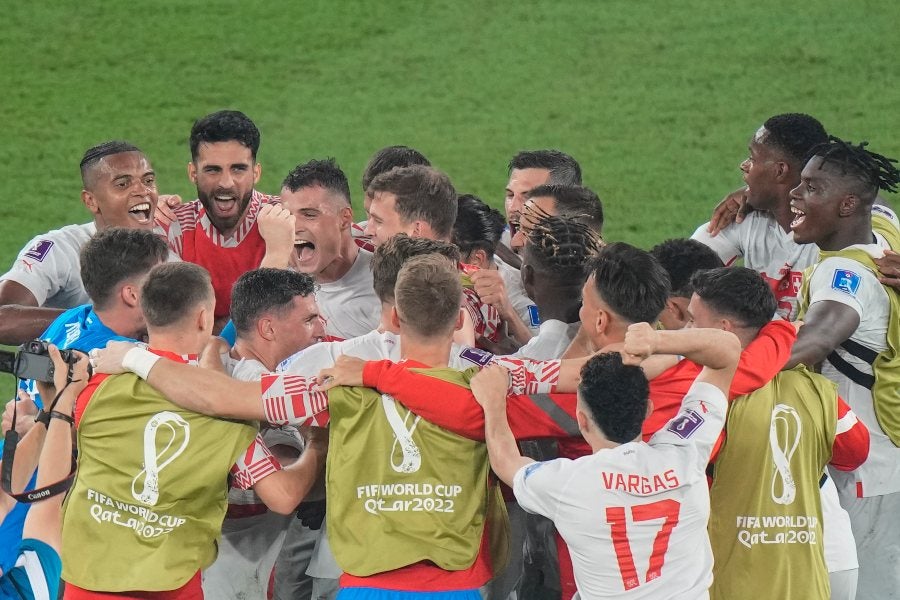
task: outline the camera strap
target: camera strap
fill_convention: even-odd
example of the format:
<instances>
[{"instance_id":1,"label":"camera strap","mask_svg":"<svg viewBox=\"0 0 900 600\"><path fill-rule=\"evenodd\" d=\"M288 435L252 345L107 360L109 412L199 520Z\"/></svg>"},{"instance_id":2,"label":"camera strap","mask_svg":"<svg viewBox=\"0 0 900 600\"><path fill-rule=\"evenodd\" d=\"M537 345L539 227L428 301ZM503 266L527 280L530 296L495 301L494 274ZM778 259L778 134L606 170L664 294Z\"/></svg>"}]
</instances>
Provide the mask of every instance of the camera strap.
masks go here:
<instances>
[{"instance_id":1,"label":"camera strap","mask_svg":"<svg viewBox=\"0 0 900 600\"><path fill-rule=\"evenodd\" d=\"M21 438L15 428L17 417L17 405L14 405L11 429L6 432L0 472L0 485L3 491L18 502L28 504L54 496L68 490L72 484L76 471L76 462L73 455L70 474L66 478L51 484L33 490L16 493L12 491L12 476L15 451ZM59 391L49 407L46 414L52 416L55 407L66 388L72 382L71 371L67 374L67 384ZM39 414L36 425L43 424L49 428L49 418L41 419ZM19 402L13 398L12 402ZM68 421L71 425L74 421Z\"/></svg>"}]
</instances>

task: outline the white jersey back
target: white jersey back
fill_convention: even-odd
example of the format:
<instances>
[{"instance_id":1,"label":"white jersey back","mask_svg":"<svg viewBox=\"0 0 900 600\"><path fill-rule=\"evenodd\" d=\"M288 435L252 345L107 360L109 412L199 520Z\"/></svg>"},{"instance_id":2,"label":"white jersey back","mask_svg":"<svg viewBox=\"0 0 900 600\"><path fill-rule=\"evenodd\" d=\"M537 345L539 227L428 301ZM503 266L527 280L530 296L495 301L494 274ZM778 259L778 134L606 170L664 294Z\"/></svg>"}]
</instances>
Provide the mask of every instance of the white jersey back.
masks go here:
<instances>
[{"instance_id":1,"label":"white jersey back","mask_svg":"<svg viewBox=\"0 0 900 600\"><path fill-rule=\"evenodd\" d=\"M513 491L523 509L551 518L571 551L576 582L581 598L672 598L695 599L707 597L712 580L712 554L707 532L710 506L705 470L711 450L723 427L727 402L719 388L703 382L695 382L685 397L680 413L646 443L632 442L573 460L563 459L530 464L516 472Z\"/></svg>"}]
</instances>

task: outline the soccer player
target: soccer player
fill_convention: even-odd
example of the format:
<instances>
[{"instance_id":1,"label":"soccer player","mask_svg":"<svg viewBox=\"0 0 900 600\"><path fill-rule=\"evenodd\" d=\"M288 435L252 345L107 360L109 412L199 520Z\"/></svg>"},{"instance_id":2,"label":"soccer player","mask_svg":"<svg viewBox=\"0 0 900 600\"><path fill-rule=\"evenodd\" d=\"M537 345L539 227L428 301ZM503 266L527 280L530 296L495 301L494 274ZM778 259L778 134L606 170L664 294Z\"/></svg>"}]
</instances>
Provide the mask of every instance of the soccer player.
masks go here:
<instances>
[{"instance_id":1,"label":"soccer player","mask_svg":"<svg viewBox=\"0 0 900 600\"><path fill-rule=\"evenodd\" d=\"M167 260L168 252L165 241L148 229L126 229L117 227L103 229L87 241L80 253L80 279L93 303L72 308L59 315L41 335L41 339L56 345L59 349L76 349L84 352L103 347L111 340L138 341L147 333L140 305L140 289L151 268ZM10 568L15 557L13 553L22 535L22 529L28 509L28 504L18 504L0 525L0 571ZM10 403L6 410L34 416L53 398L44 398L39 394L34 380L21 381L18 399ZM26 427L16 429L22 434L35 425L33 420ZM0 450L5 445L0 439Z\"/></svg>"},{"instance_id":2,"label":"soccer player","mask_svg":"<svg viewBox=\"0 0 900 600\"><path fill-rule=\"evenodd\" d=\"M765 597L852 598L856 587L856 569L828 573L825 553L834 550L835 517L847 519L845 512L823 512L820 488L829 482L822 472L827 462L840 471L852 471L865 461L869 446L869 432L838 395L830 381L800 366L780 373L759 390L733 400L726 416L725 441L716 457L711 496L710 538L715 559L712 598L730 599ZM699 271L691 279L693 294L687 310L691 326L719 328L736 333L743 348L758 337L761 328L768 323L775 309L775 297L766 283L755 271L740 266ZM835 584L829 597L829 578Z\"/></svg>"},{"instance_id":3,"label":"soccer player","mask_svg":"<svg viewBox=\"0 0 900 600\"><path fill-rule=\"evenodd\" d=\"M897 597L900 583L900 522L895 518L900 506L900 401L896 379L900 356L900 300L897 290L881 285L873 258L882 256L885 248L900 249L900 232L873 217L873 204L879 189L895 191L900 180L900 173L889 159L865 149L831 137L830 142L817 147L802 172L800 184L791 192L792 230L797 243L818 245L819 259L803 287L803 324L789 364L821 365L821 373L838 384L839 393L869 429L871 437L870 459L850 475L832 471L843 505L849 513L859 556L858 599Z\"/></svg>"},{"instance_id":4,"label":"soccer player","mask_svg":"<svg viewBox=\"0 0 900 600\"><path fill-rule=\"evenodd\" d=\"M539 464L519 454L506 415L507 376L501 369L488 368L471 381L474 395L485 410L485 436L493 471L513 488L518 502L527 510L552 518L571 551L579 593L585 598L676 597L703 598L712 582L712 554L706 528L709 515L709 499L705 471L709 456L724 424L728 390L740 355L740 345L734 334L719 330L655 331L647 322L628 327L622 353L607 353L591 358L583 368L576 413L580 431L593 450L591 455L577 460L559 459ZM635 360L656 353L680 354L704 365L674 418L646 443L641 440L641 428L649 406L647 380Z\"/></svg>"},{"instance_id":5,"label":"soccer player","mask_svg":"<svg viewBox=\"0 0 900 600\"><path fill-rule=\"evenodd\" d=\"M158 197L155 173L149 161L140 149L125 141L108 141L86 150L80 164L82 183L81 200L94 217L92 222L79 225L69 225L38 236L31 240L19 254L11 269L0 278L0 344L19 344L37 337L63 310L91 302L77 273L80 250L94 233L111 226L152 230Z\"/></svg>"},{"instance_id":6,"label":"soccer player","mask_svg":"<svg viewBox=\"0 0 900 600\"><path fill-rule=\"evenodd\" d=\"M215 544L226 509L225 484L230 471L233 485L254 489L273 511L290 514L312 485L324 462L325 442L312 436L300 460L282 470L259 437L255 425L212 419L178 408L132 375L95 376L78 398L75 414L78 439L78 476L67 501L63 529L63 577L66 581L66 599L92 598L105 594L146 597L191 598L201 595L199 570L210 565L215 557ZM188 263L157 265L142 287L141 304L148 328L150 348L182 364L192 360L208 341L212 330L215 298L209 275L201 267Z\"/></svg>"},{"instance_id":7,"label":"soccer player","mask_svg":"<svg viewBox=\"0 0 900 600\"><path fill-rule=\"evenodd\" d=\"M174 208L175 220L163 228L170 247L182 260L201 265L210 272L216 294L216 332L228 321L231 286L242 273L260 266L267 250L265 241L257 223L258 214L264 205L277 199L254 190L261 173L261 166L256 160L261 135L255 124L242 112L227 110L210 114L194 123L190 136L191 160L188 164L188 177L196 185L198 199Z\"/></svg>"},{"instance_id":8,"label":"soccer player","mask_svg":"<svg viewBox=\"0 0 900 600\"><path fill-rule=\"evenodd\" d=\"M537 332L540 321L537 308L524 291L519 270L509 266L501 260L495 260L495 251L498 246L505 224L502 215L474 195L461 195L458 200L458 213L453 228L451 241L459 247L463 257L461 262L476 267L477 271L470 274L476 293L480 290L485 294L478 294L488 304L494 305L507 325L508 330L519 344L524 344ZM500 284L493 290L481 285L486 280L496 281ZM496 294L489 297L489 293Z\"/></svg>"},{"instance_id":9,"label":"soccer player","mask_svg":"<svg viewBox=\"0 0 900 600\"><path fill-rule=\"evenodd\" d=\"M666 329L672 330L684 328L689 319L687 307L693 293L691 285L691 277L699 270L718 268L723 266L723 262L713 250L696 240L678 239L669 239L655 246L649 251L659 262L669 275L672 290L659 319L661 325Z\"/></svg>"},{"instance_id":10,"label":"soccer player","mask_svg":"<svg viewBox=\"0 0 900 600\"><path fill-rule=\"evenodd\" d=\"M247 272L238 279L232 291L231 315L237 335L234 346L221 358L229 375L243 381L256 381L265 373L274 372L285 358L321 340L325 334L316 302L315 284L311 276L282 269L264 268ZM284 579L301 579L308 589L312 582L304 575L318 534L301 525L299 519L269 511L254 491L231 488L228 494L229 505L223 525L216 561L203 572L203 592L209 600L241 598L248 600L266 600L271 575L287 534L296 531L292 567L300 566L295 572L277 572L276 587ZM295 428L262 428L261 437L282 465L290 464L299 456L303 442Z\"/></svg>"},{"instance_id":11,"label":"soccer player","mask_svg":"<svg viewBox=\"0 0 900 600\"><path fill-rule=\"evenodd\" d=\"M601 241L591 228L571 218L543 217L530 225L522 255L521 279L528 296L535 302L540 314L540 326L538 334L517 352L515 356L544 360L561 358L580 328L581 293L587 276L587 266L600 250Z\"/></svg>"},{"instance_id":12,"label":"soccer player","mask_svg":"<svg viewBox=\"0 0 900 600\"><path fill-rule=\"evenodd\" d=\"M813 147L828 140L827 134L820 122L807 114L789 113L770 117L752 136L749 143L749 156L740 166L747 187L748 204L755 209L740 222L730 225L713 237L705 224L697 228L692 237L711 247L727 266L742 257L745 266L759 272L769 281L778 302L778 312L783 318L796 319L796 306L803 270L815 262L816 250L815 246L796 244L791 234L790 226L793 216L790 207L790 191L800 182L800 174Z\"/></svg>"},{"instance_id":13,"label":"soccer player","mask_svg":"<svg viewBox=\"0 0 900 600\"><path fill-rule=\"evenodd\" d=\"M301 272L311 274L318 285L317 298L318 305L326 322L326 332L334 339L347 339L363 335L371 331L378 324L380 307L372 285L371 252L359 248L351 234L353 215L347 178L333 159L309 161L294 168L283 181L281 193L282 204L295 216L295 267Z\"/></svg>"}]
</instances>

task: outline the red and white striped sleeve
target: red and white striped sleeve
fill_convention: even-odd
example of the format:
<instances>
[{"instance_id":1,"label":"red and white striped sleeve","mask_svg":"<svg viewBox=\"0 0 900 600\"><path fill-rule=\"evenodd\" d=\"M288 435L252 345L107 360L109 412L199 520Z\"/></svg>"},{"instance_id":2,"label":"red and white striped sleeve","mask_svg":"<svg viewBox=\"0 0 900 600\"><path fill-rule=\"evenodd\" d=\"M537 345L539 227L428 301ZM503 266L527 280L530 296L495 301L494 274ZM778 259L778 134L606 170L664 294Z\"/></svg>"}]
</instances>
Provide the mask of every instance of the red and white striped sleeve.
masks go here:
<instances>
[{"instance_id":1,"label":"red and white striped sleeve","mask_svg":"<svg viewBox=\"0 0 900 600\"><path fill-rule=\"evenodd\" d=\"M842 398L838 397L838 417L832 449L832 457L829 464L842 471L852 471L864 463L868 456L869 451L870 437L869 431L865 424L859 419Z\"/></svg>"},{"instance_id":2,"label":"red and white striped sleeve","mask_svg":"<svg viewBox=\"0 0 900 600\"><path fill-rule=\"evenodd\" d=\"M271 453L260 435L258 433L256 437L250 444L247 449L237 460L230 471L232 487L247 490L264 478L282 469L281 464Z\"/></svg>"},{"instance_id":3,"label":"red and white striped sleeve","mask_svg":"<svg viewBox=\"0 0 900 600\"><path fill-rule=\"evenodd\" d=\"M542 361L527 359L513 358L506 356L494 356L491 363L500 365L509 370L511 383L509 393L516 395L543 394L554 392L559 381L561 365L561 360Z\"/></svg>"},{"instance_id":4,"label":"red and white striped sleeve","mask_svg":"<svg viewBox=\"0 0 900 600\"><path fill-rule=\"evenodd\" d=\"M309 425L323 427L327 425L329 420L328 407L328 392L316 390L315 378L295 375L275 374L268 374L261 377L262 399L266 420L273 425L291 425L300 426Z\"/></svg>"}]
</instances>

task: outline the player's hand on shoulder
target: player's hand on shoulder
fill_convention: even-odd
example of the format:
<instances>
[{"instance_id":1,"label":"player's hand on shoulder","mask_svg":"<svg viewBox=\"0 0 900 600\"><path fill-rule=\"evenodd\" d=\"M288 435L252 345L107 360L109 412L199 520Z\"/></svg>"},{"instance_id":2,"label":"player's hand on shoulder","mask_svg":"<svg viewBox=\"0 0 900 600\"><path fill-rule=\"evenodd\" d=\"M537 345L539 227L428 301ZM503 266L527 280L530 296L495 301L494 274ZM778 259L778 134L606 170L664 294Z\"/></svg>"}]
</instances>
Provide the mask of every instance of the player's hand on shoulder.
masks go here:
<instances>
[{"instance_id":1,"label":"player's hand on shoulder","mask_svg":"<svg viewBox=\"0 0 900 600\"><path fill-rule=\"evenodd\" d=\"M505 406L506 398L510 383L509 371L504 367L497 364L488 364L470 380L470 387L477 402L485 409L493 407Z\"/></svg>"},{"instance_id":2,"label":"player's hand on shoulder","mask_svg":"<svg viewBox=\"0 0 900 600\"><path fill-rule=\"evenodd\" d=\"M882 258L873 259L880 272L879 281L883 284L894 288L900 291L900 254L891 250L885 250Z\"/></svg>"},{"instance_id":3,"label":"player's hand on shoulder","mask_svg":"<svg viewBox=\"0 0 900 600\"><path fill-rule=\"evenodd\" d=\"M122 363L127 352L132 349L138 347L136 343L120 341L110 341L105 348L91 350L89 354L90 359L90 363L95 373L118 374L126 372L126 370Z\"/></svg>"},{"instance_id":4,"label":"player's hand on shoulder","mask_svg":"<svg viewBox=\"0 0 900 600\"><path fill-rule=\"evenodd\" d=\"M710 235L714 237L721 231L733 223L741 223L747 214L753 211L747 200L749 188L745 186L725 196L714 209L709 222L707 229Z\"/></svg>"},{"instance_id":5,"label":"player's hand on shoulder","mask_svg":"<svg viewBox=\"0 0 900 600\"><path fill-rule=\"evenodd\" d=\"M651 355L655 352L658 342L658 331L647 322L631 324L627 329L622 350L623 363L637 365L643 360Z\"/></svg>"},{"instance_id":6,"label":"player's hand on shoulder","mask_svg":"<svg viewBox=\"0 0 900 600\"><path fill-rule=\"evenodd\" d=\"M224 372L222 355L227 354L230 349L228 342L219 336L212 336L201 353L199 361L199 365L204 368L221 372Z\"/></svg>"},{"instance_id":7,"label":"player's hand on shoulder","mask_svg":"<svg viewBox=\"0 0 900 600\"><path fill-rule=\"evenodd\" d=\"M320 390L328 390L339 385L350 386L363 386L363 369L366 362L361 359L345 355L342 355L337 358L333 367L324 369L319 374L316 379Z\"/></svg>"}]
</instances>

